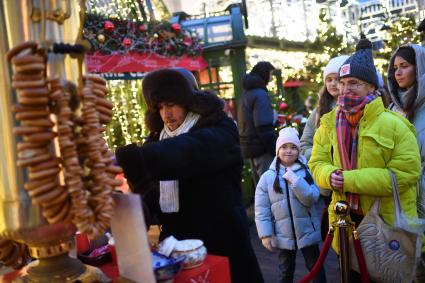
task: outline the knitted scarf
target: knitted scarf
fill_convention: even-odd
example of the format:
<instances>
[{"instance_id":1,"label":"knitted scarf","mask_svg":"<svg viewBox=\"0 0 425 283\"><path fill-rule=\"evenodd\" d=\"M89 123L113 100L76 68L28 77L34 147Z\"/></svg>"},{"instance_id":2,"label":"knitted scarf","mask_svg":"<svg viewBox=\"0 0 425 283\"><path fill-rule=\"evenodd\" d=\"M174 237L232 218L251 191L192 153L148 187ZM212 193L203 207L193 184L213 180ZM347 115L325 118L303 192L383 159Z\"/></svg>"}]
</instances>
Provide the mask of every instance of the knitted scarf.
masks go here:
<instances>
[{"instance_id":1,"label":"knitted scarf","mask_svg":"<svg viewBox=\"0 0 425 283\"><path fill-rule=\"evenodd\" d=\"M161 211L165 213L170 213L179 212L179 185L178 180L170 180L166 181L160 181L160 198L159 200ZM184 121L176 130L173 131L169 130L164 124L164 127L160 134L159 140L170 138L186 133L196 124L200 117L200 115L195 113L189 112L186 117Z\"/></svg>"},{"instance_id":2,"label":"knitted scarf","mask_svg":"<svg viewBox=\"0 0 425 283\"><path fill-rule=\"evenodd\" d=\"M336 114L336 131L338 144L338 148L341 164L343 170L352 170L357 168L357 150L358 136L359 122L362 116L365 105L374 100L378 95L374 92L363 97L350 95L338 96L338 106ZM353 210L358 210L359 206L359 199L358 194L348 193L346 194L347 200Z\"/></svg>"}]
</instances>

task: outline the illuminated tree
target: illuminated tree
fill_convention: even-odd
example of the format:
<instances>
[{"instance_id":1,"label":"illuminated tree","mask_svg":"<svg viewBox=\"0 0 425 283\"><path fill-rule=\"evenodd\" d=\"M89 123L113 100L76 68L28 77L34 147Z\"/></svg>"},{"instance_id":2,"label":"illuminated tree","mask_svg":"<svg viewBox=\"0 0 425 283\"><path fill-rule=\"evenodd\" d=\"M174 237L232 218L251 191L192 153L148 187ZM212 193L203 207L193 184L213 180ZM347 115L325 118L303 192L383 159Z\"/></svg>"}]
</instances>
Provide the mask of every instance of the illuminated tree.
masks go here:
<instances>
[{"instance_id":1,"label":"illuminated tree","mask_svg":"<svg viewBox=\"0 0 425 283\"><path fill-rule=\"evenodd\" d=\"M324 68L331 57L332 58L344 54L349 54L353 51L352 48L348 47L342 35L338 34L335 26L333 26L330 19L326 13L326 9L321 9L319 16L320 22L316 39L311 44L311 48L314 52L307 55L304 66L304 70L300 74L301 79L308 83L300 90L300 94L304 99L309 96L316 96L323 84L323 80L322 76Z\"/></svg>"},{"instance_id":2,"label":"illuminated tree","mask_svg":"<svg viewBox=\"0 0 425 283\"><path fill-rule=\"evenodd\" d=\"M117 81L108 81L108 87L110 91L108 95L108 98L114 105L112 122L108 125L105 137L110 148L115 148L126 144L137 143L141 143L147 135L148 131L144 124L144 116L143 114L146 109L146 106L142 97L141 86L141 80L129 80Z\"/></svg>"},{"instance_id":3,"label":"illuminated tree","mask_svg":"<svg viewBox=\"0 0 425 283\"><path fill-rule=\"evenodd\" d=\"M385 44L385 48L379 52L378 56L385 58L387 60L383 67L386 71L391 56L395 49L401 45L407 43L411 43L420 44L423 38L423 34L416 31L417 24L416 20L412 17L403 16L398 18L388 26L385 25L386 29L383 30L383 39Z\"/></svg>"}]
</instances>

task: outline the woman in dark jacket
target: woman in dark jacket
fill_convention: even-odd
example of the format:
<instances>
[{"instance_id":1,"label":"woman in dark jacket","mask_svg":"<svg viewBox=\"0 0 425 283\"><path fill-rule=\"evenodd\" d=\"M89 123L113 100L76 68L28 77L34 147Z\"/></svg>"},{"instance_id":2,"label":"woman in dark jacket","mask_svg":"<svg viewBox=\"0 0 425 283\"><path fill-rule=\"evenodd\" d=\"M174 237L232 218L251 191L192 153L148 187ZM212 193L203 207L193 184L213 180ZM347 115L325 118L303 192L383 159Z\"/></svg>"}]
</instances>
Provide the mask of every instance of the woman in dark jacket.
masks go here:
<instances>
[{"instance_id":1,"label":"woman in dark jacket","mask_svg":"<svg viewBox=\"0 0 425 283\"><path fill-rule=\"evenodd\" d=\"M232 282L263 282L262 276L250 240L246 215L241 199L241 173L243 164L236 125L223 111L223 103L217 96L204 92L196 91L179 71L168 69L148 73L143 82L143 94L149 109L145 112L146 125L150 131L149 142L142 146L128 145L117 150L117 158L134 192L142 194L152 214L157 216L161 225L161 239L171 235L179 240L192 238L201 239L210 253L229 257L231 270ZM153 183L157 184L152 188Z\"/></svg>"}]
</instances>

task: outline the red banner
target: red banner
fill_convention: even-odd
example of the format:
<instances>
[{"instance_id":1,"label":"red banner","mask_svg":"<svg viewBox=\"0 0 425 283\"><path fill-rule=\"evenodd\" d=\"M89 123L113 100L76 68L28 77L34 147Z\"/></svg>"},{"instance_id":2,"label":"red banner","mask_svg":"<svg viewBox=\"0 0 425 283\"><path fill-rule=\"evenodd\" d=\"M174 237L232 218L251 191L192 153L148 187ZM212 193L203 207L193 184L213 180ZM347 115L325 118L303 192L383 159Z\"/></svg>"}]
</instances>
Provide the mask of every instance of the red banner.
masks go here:
<instances>
[{"instance_id":1,"label":"red banner","mask_svg":"<svg viewBox=\"0 0 425 283\"><path fill-rule=\"evenodd\" d=\"M185 56L179 57L167 57L161 56L155 53L148 53L130 52L127 54L114 54L106 55L99 53L97 53L86 55L86 59L87 71L90 73L108 73L112 72L116 73L127 72L146 72L163 68L178 67L182 67L192 71L198 71L206 68L208 65L207 61L202 56L194 57Z\"/></svg>"}]
</instances>

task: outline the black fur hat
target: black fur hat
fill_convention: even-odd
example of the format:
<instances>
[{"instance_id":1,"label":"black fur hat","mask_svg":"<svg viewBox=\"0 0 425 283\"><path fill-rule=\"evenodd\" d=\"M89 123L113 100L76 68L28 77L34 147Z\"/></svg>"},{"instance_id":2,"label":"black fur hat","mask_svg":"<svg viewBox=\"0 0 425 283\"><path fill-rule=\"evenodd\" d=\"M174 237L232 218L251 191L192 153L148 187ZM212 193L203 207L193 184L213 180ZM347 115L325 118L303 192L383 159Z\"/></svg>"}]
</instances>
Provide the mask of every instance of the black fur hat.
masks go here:
<instances>
[{"instance_id":1,"label":"black fur hat","mask_svg":"<svg viewBox=\"0 0 425 283\"><path fill-rule=\"evenodd\" d=\"M148 73L143 80L142 85L142 91L147 105L149 109L153 109L157 108L158 104L162 102L173 102L187 109L191 103L195 94L195 91L183 74L176 70L170 69L162 69Z\"/></svg>"},{"instance_id":2,"label":"black fur hat","mask_svg":"<svg viewBox=\"0 0 425 283\"><path fill-rule=\"evenodd\" d=\"M183 107L188 111L200 114L204 119L201 120L208 121L205 117L210 116L215 113L223 113L224 102L218 96L211 92L195 90L185 76L179 70L171 69L164 69L150 72L144 79L142 83L143 94L148 108L145 114L145 123L150 132L159 132L163 127L163 122L159 114L158 105L161 102L173 102ZM200 120L197 124L203 124Z\"/></svg>"},{"instance_id":3,"label":"black fur hat","mask_svg":"<svg viewBox=\"0 0 425 283\"><path fill-rule=\"evenodd\" d=\"M186 79L187 79L194 90L199 90L199 87L196 79L192 72L187 69L180 67L175 67L171 69L179 72L183 75L184 75Z\"/></svg>"}]
</instances>

